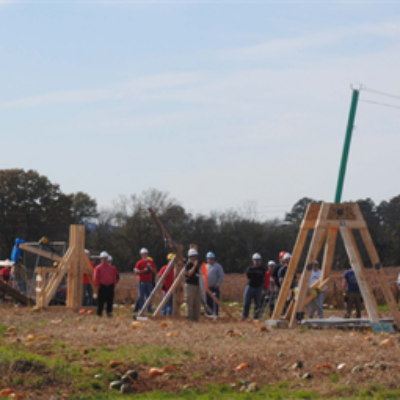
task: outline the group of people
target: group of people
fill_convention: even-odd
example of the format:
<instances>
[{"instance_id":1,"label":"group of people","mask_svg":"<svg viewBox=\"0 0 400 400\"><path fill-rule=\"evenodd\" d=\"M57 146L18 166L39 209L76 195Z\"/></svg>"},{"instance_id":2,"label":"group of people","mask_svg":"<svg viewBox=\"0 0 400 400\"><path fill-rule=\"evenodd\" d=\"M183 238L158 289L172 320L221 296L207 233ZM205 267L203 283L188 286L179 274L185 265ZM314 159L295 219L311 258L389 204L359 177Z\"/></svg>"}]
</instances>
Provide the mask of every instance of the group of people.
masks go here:
<instances>
[{"instance_id":1,"label":"group of people","mask_svg":"<svg viewBox=\"0 0 400 400\"><path fill-rule=\"evenodd\" d=\"M201 304L205 307L207 314L217 316L219 312L219 301L221 297L221 286L224 280L224 269L216 260L215 254L211 252L206 253L206 262L200 262L198 250L192 247L188 252L188 258L183 267L185 271L185 297L188 320L199 321ZM252 257L252 264L246 270L247 283L244 293L244 299L242 315L243 320L248 319L252 303L254 303L253 319L259 319L265 304L269 306L270 316L273 312L275 303L286 276L291 257L290 253L282 251L279 255L279 265L271 259L264 268L260 253L255 253ZM134 312L142 309L148 299L147 312L152 313L152 303L150 297L155 285L156 275L159 279L164 276L162 289L163 295L168 297L162 310L162 315L173 315L173 295L168 293L175 280L175 267L178 261L174 253L170 253L167 257L167 263L157 273L157 268L147 249L143 247L140 251L141 259L136 263L134 271L138 279L138 296L135 306ZM85 274L83 278L83 305L88 306L97 305L97 315L102 316L105 303L107 316L112 316L115 289L119 279L118 269L112 264L113 258L105 251L101 252L99 265L95 266L89 251L85 250L93 270L93 283L98 292L94 294L90 278ZM342 286L344 297L347 307L345 317L349 318L355 306L357 319L361 317L361 307L362 299L361 294L354 271L350 268L344 274L342 280ZM0 270L0 279L7 283L14 279L20 292L27 294L27 283L26 270L19 258L19 262L11 262ZM316 312L318 318L323 318L323 304L325 287L318 291L315 299L308 305L306 309L310 318L314 317ZM309 284L311 288L316 282L321 280L321 271L319 267L319 262L314 260ZM296 273L290 284L291 293L287 300L287 306L291 298L295 296L298 281ZM176 264L168 268L170 262Z\"/></svg>"}]
</instances>

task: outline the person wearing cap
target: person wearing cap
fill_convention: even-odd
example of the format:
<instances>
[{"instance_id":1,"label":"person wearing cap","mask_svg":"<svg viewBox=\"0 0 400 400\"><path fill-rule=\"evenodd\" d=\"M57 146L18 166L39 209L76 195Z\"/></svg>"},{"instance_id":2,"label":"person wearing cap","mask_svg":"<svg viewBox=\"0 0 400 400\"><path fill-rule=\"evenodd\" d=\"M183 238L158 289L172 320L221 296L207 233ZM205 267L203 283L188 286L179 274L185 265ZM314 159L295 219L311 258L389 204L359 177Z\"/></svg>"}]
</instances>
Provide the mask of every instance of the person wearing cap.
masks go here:
<instances>
[{"instance_id":1,"label":"person wearing cap","mask_svg":"<svg viewBox=\"0 0 400 400\"><path fill-rule=\"evenodd\" d=\"M260 253L256 253L252 256L253 264L246 269L246 274L248 281L244 294L244 303L242 317L243 321L247 319L249 315L252 301L254 301L254 319L258 319L261 305L263 289L265 282L265 278L266 270L262 267L261 262L262 259Z\"/></svg>"},{"instance_id":2,"label":"person wearing cap","mask_svg":"<svg viewBox=\"0 0 400 400\"><path fill-rule=\"evenodd\" d=\"M270 309L270 315L272 315L275 303L276 293L276 285L275 280L273 276L273 272L277 265L276 265L275 261L271 260L267 263L268 268L266 272L264 282L264 286L266 293Z\"/></svg>"},{"instance_id":3,"label":"person wearing cap","mask_svg":"<svg viewBox=\"0 0 400 400\"><path fill-rule=\"evenodd\" d=\"M105 302L106 304L106 311L108 317L112 317L114 295L117 282L115 271L115 269L109 264L108 260L109 254L104 250L100 255L101 263L95 268L94 273L94 284L98 291L98 295L97 314L100 318L102 315Z\"/></svg>"},{"instance_id":4,"label":"person wearing cap","mask_svg":"<svg viewBox=\"0 0 400 400\"><path fill-rule=\"evenodd\" d=\"M185 266L185 293L187 309L187 316L188 320L195 321L199 321L200 316L201 296L200 284L201 264L198 259L198 254L197 249L191 248L188 253L188 257L189 259Z\"/></svg>"},{"instance_id":5,"label":"person wearing cap","mask_svg":"<svg viewBox=\"0 0 400 400\"><path fill-rule=\"evenodd\" d=\"M150 295L153 289L153 276L157 271L156 265L153 260L148 257L148 251L145 247L140 250L141 261L140 259L135 266L134 271L135 274L138 275L138 285L139 293L135 308L137 311L141 310L146 300ZM147 309L150 314L152 311L152 306L151 301Z\"/></svg>"},{"instance_id":6,"label":"person wearing cap","mask_svg":"<svg viewBox=\"0 0 400 400\"><path fill-rule=\"evenodd\" d=\"M280 287L282 285L286 275L289 263L291 258L291 254L286 252L281 261L282 265L279 270L278 275ZM293 287L293 283L292 281L292 285Z\"/></svg>"},{"instance_id":7,"label":"person wearing cap","mask_svg":"<svg viewBox=\"0 0 400 400\"><path fill-rule=\"evenodd\" d=\"M0 277L1 281L6 282L4 283L10 284L11 268L12 263L8 260L6 260L7 265L3 267L0 271ZM6 298L6 294L4 291L3 296L3 297L4 302Z\"/></svg>"},{"instance_id":8,"label":"person wearing cap","mask_svg":"<svg viewBox=\"0 0 400 400\"><path fill-rule=\"evenodd\" d=\"M174 267L172 267L169 271L164 280L162 289L164 298L166 296L175 279ZM173 295L171 295L162 310L162 315L167 316L171 316L173 311ZM171 253L167 255L167 259L168 263L160 269L158 276L160 278L162 277L169 264L171 261L175 256L175 254Z\"/></svg>"},{"instance_id":9,"label":"person wearing cap","mask_svg":"<svg viewBox=\"0 0 400 400\"><path fill-rule=\"evenodd\" d=\"M94 302L93 299L93 288L87 275L88 274L84 274L83 277L83 300L82 304L85 306L92 306ZM94 262L90 259L91 255L90 251L89 250L85 250L86 255L91 265L93 270L92 273L92 278L94 272L95 266Z\"/></svg>"},{"instance_id":10,"label":"person wearing cap","mask_svg":"<svg viewBox=\"0 0 400 400\"><path fill-rule=\"evenodd\" d=\"M206 258L207 262L206 267L206 278L205 280L208 288L214 295L219 301L220 298L220 288L223 282L224 278L224 272L223 268L220 264L215 261L215 254L211 251L207 253ZM219 310L219 306L207 292L207 303L209 310L206 312L213 315L218 316Z\"/></svg>"},{"instance_id":11,"label":"person wearing cap","mask_svg":"<svg viewBox=\"0 0 400 400\"><path fill-rule=\"evenodd\" d=\"M12 265L10 278L16 282L18 290L25 295L27 295L27 272L26 268L23 264L21 256L20 259Z\"/></svg>"},{"instance_id":12,"label":"person wearing cap","mask_svg":"<svg viewBox=\"0 0 400 400\"><path fill-rule=\"evenodd\" d=\"M321 290L317 289L317 297L310 302L307 308L309 314L309 318L313 318L316 311L318 318L323 319L323 307L324 289ZM319 264L318 260L314 260L312 271L311 273L309 285L310 287L314 284L321 279L321 271L319 268Z\"/></svg>"}]
</instances>

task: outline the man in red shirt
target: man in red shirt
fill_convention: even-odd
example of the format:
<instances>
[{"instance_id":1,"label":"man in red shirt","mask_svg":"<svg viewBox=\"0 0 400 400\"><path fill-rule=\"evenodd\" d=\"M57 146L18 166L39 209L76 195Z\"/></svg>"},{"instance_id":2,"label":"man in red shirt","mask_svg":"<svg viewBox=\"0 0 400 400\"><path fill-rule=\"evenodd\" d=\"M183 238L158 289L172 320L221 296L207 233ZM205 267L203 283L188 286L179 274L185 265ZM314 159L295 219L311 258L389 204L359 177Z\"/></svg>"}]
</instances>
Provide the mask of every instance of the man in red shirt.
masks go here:
<instances>
[{"instance_id":1,"label":"man in red shirt","mask_svg":"<svg viewBox=\"0 0 400 400\"><path fill-rule=\"evenodd\" d=\"M175 277L174 271L174 267L172 267L165 278L163 284L163 288L162 288L164 296L167 294L174 281ZM172 294L163 308L162 311L162 315L172 315L173 307L173 296ZM163 266L159 272L158 277L161 278L168 266L171 261L175 256L175 254L171 253L167 256L168 264L164 266Z\"/></svg>"},{"instance_id":2,"label":"man in red shirt","mask_svg":"<svg viewBox=\"0 0 400 400\"><path fill-rule=\"evenodd\" d=\"M0 279L4 282L8 284L9 284L11 272L11 265L8 265L6 266L0 270ZM5 291L3 294L3 301L5 301L6 295ZM7 261L9 261L8 259Z\"/></svg>"},{"instance_id":3,"label":"man in red shirt","mask_svg":"<svg viewBox=\"0 0 400 400\"><path fill-rule=\"evenodd\" d=\"M153 289L153 276L157 271L156 265L153 260L148 258L148 251L146 248L142 248L140 252L141 258L137 263L134 269L134 273L138 275L138 281L139 293L137 301L135 306L135 310L141 310L146 300L150 295ZM146 310L150 313L152 312L152 306L151 301Z\"/></svg>"},{"instance_id":4,"label":"man in red shirt","mask_svg":"<svg viewBox=\"0 0 400 400\"><path fill-rule=\"evenodd\" d=\"M117 281L115 270L113 266L109 264L108 259L108 253L104 251L100 254L101 263L95 268L94 275L94 284L98 290L98 294L97 315L101 317L103 311L105 301L106 303L106 309L108 317L112 317L114 294Z\"/></svg>"},{"instance_id":5,"label":"man in red shirt","mask_svg":"<svg viewBox=\"0 0 400 400\"><path fill-rule=\"evenodd\" d=\"M92 306L93 304L93 288L90 282L89 278L85 273L83 276L83 305L86 306ZM95 267L95 266L94 262L90 260L90 258L91 254L89 250L85 250L85 252L93 269L92 276L93 278L93 274Z\"/></svg>"}]
</instances>

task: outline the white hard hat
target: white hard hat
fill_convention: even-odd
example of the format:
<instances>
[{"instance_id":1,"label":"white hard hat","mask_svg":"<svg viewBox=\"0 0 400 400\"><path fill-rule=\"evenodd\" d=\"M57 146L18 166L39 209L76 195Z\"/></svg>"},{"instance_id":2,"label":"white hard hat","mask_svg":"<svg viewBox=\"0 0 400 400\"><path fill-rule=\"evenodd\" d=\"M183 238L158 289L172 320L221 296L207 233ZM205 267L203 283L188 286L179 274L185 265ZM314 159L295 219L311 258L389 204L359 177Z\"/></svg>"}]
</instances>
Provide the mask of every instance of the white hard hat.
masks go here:
<instances>
[{"instance_id":1,"label":"white hard hat","mask_svg":"<svg viewBox=\"0 0 400 400\"><path fill-rule=\"evenodd\" d=\"M110 255L108 255L108 260L110 263L113 259L114 258Z\"/></svg>"},{"instance_id":2,"label":"white hard hat","mask_svg":"<svg viewBox=\"0 0 400 400\"><path fill-rule=\"evenodd\" d=\"M253 260L260 260L262 259L260 254L258 253L254 253L252 257Z\"/></svg>"},{"instance_id":3,"label":"white hard hat","mask_svg":"<svg viewBox=\"0 0 400 400\"><path fill-rule=\"evenodd\" d=\"M268 265L276 265L275 261L271 260L268 262Z\"/></svg>"},{"instance_id":4,"label":"white hard hat","mask_svg":"<svg viewBox=\"0 0 400 400\"><path fill-rule=\"evenodd\" d=\"M107 252L105 251L104 251L100 253L100 258L107 258L107 260L109 256Z\"/></svg>"},{"instance_id":5,"label":"white hard hat","mask_svg":"<svg viewBox=\"0 0 400 400\"><path fill-rule=\"evenodd\" d=\"M290 253L286 253L283 257L283 260L291 259L292 255Z\"/></svg>"},{"instance_id":6,"label":"white hard hat","mask_svg":"<svg viewBox=\"0 0 400 400\"><path fill-rule=\"evenodd\" d=\"M91 254L89 250L85 249L85 253L87 254Z\"/></svg>"},{"instance_id":7,"label":"white hard hat","mask_svg":"<svg viewBox=\"0 0 400 400\"><path fill-rule=\"evenodd\" d=\"M198 256L198 251L196 249L192 248L190 250L189 248L188 255L189 257L194 256Z\"/></svg>"},{"instance_id":8,"label":"white hard hat","mask_svg":"<svg viewBox=\"0 0 400 400\"><path fill-rule=\"evenodd\" d=\"M141 256L143 254L148 254L148 250L146 248L142 248L140 251Z\"/></svg>"}]
</instances>

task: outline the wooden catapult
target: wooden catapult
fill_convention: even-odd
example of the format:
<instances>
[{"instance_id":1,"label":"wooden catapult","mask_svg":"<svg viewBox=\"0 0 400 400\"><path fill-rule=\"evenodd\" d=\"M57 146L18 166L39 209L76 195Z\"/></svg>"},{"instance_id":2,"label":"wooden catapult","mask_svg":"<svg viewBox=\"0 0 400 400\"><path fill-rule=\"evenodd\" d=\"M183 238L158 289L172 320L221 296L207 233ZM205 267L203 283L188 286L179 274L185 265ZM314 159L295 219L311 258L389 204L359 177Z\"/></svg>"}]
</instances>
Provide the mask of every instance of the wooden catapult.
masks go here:
<instances>
[{"instance_id":1,"label":"wooden catapult","mask_svg":"<svg viewBox=\"0 0 400 400\"><path fill-rule=\"evenodd\" d=\"M368 228L358 205L353 203L324 203L320 204L312 203L308 207L305 217L302 223L282 287L271 319L275 321L281 321L281 317L284 310L297 267L301 258L307 237L310 231L314 231L303 271L300 279L298 295L291 302L284 317L289 323L290 328L296 327L299 313L303 312L304 308L315 296L308 294L310 289L322 288L326 286L330 278L337 236L340 231L351 266L356 276L371 324L380 322L379 312L376 300L372 293L371 286L367 279L365 268L353 234L353 230L358 230L361 236L375 272L376 278L381 287L396 326L400 328L400 313L383 268L369 232ZM313 286L309 287L313 264L321 250L325 241L325 246L324 250L321 277Z\"/></svg>"},{"instance_id":2,"label":"wooden catapult","mask_svg":"<svg viewBox=\"0 0 400 400\"><path fill-rule=\"evenodd\" d=\"M150 207L149 211L155 223L161 231L165 241L173 251L175 255L173 259L169 261L169 263L163 274L157 282L152 292L145 302L138 314L136 318L141 318L141 317L156 294L161 288L165 279L172 268L175 268L175 279L171 287L165 296L156 308L152 316L155 317L159 314L171 296L174 295L173 300L173 317L180 316L181 304L182 304L183 282L185 271L184 265L185 261L182 254L183 246L175 244L172 238L154 211ZM214 300L230 319L236 319L231 313L213 293L206 287L205 291ZM205 303L203 307L207 307Z\"/></svg>"},{"instance_id":3,"label":"wooden catapult","mask_svg":"<svg viewBox=\"0 0 400 400\"><path fill-rule=\"evenodd\" d=\"M24 250L59 263L58 268L46 267L36 267L36 307L42 309L48 307L58 288L67 274L67 295L66 304L67 308L77 310L82 307L83 295L83 273L87 275L93 287L93 269L85 252L85 225L70 225L70 233L69 248L63 257L51 252L33 246L29 244L20 244L20 248Z\"/></svg>"}]
</instances>

